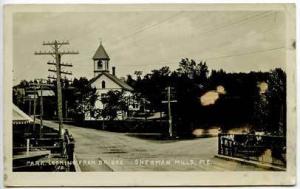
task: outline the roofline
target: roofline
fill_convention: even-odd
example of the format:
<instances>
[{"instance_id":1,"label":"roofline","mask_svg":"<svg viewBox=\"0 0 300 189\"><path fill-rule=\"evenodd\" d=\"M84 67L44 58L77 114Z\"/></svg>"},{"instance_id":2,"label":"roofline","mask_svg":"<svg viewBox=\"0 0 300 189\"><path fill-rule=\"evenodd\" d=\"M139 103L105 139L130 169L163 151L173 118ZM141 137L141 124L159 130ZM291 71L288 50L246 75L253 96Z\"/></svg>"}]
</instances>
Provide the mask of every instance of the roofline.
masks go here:
<instances>
[{"instance_id":1,"label":"roofline","mask_svg":"<svg viewBox=\"0 0 300 189\"><path fill-rule=\"evenodd\" d=\"M114 80L116 84L118 84L121 88L126 90L129 91L134 91L134 89L132 87L125 82L124 83L129 86L127 87L129 88L119 85L121 84L117 81L115 81L116 80L112 77L110 76L112 75L106 72L103 72L101 73L95 77L90 80L89 84L91 84L95 82L100 76L105 75L111 79Z\"/></svg>"}]
</instances>

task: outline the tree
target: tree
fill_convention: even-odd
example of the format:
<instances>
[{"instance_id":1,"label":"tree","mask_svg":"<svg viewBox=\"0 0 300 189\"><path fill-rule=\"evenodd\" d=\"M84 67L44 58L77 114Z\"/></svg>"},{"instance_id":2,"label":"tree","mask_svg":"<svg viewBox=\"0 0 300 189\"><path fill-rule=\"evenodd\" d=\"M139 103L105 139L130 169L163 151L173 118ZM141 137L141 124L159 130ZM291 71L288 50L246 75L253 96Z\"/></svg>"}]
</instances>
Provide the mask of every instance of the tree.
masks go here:
<instances>
[{"instance_id":1,"label":"tree","mask_svg":"<svg viewBox=\"0 0 300 189\"><path fill-rule=\"evenodd\" d=\"M87 78L81 77L79 79L75 78L71 84L72 90L69 90L65 91L64 98L67 99L70 105L69 108L73 118L77 120L83 120L85 116L86 113L88 113L93 117L95 112L97 111L95 108L95 103L98 98L98 93L97 95L96 89L91 86Z\"/></svg>"},{"instance_id":2,"label":"tree","mask_svg":"<svg viewBox=\"0 0 300 189\"><path fill-rule=\"evenodd\" d=\"M202 83L207 81L209 70L208 72L208 68L205 62L200 61L198 64L192 59L190 60L187 58L184 59L182 59L179 63L179 69L178 67L177 72L180 76L184 75L190 78L191 79L195 79L193 80L197 83Z\"/></svg>"},{"instance_id":3,"label":"tree","mask_svg":"<svg viewBox=\"0 0 300 189\"><path fill-rule=\"evenodd\" d=\"M117 118L119 110L120 111L123 113L123 112L128 110L126 99L125 95L123 91L109 91L102 97L101 102L103 103L104 107L100 113L100 114L104 119L113 120Z\"/></svg>"},{"instance_id":4,"label":"tree","mask_svg":"<svg viewBox=\"0 0 300 189\"><path fill-rule=\"evenodd\" d=\"M136 88L136 82L132 77L131 75L127 75L126 83L130 86L134 88Z\"/></svg>"},{"instance_id":5,"label":"tree","mask_svg":"<svg viewBox=\"0 0 300 189\"><path fill-rule=\"evenodd\" d=\"M262 129L266 132L270 133L274 135L286 135L286 113L285 115L286 109L286 76L285 72L281 69L277 68L268 73L268 76L266 80L265 87L263 93L258 91L254 103L253 117L254 123L256 127Z\"/></svg>"},{"instance_id":6,"label":"tree","mask_svg":"<svg viewBox=\"0 0 300 189\"><path fill-rule=\"evenodd\" d=\"M139 80L141 80L141 76L143 72L141 71L134 71L135 76L136 74L136 79Z\"/></svg>"},{"instance_id":7,"label":"tree","mask_svg":"<svg viewBox=\"0 0 300 189\"><path fill-rule=\"evenodd\" d=\"M142 94L142 96L146 99L151 102L151 104L149 108L153 111L160 111L162 107L161 105L161 101L164 100L164 94L162 93L165 88L170 85L170 76L171 72L169 68L169 67L166 66L159 69L155 69L151 71L152 72L147 74L142 78L144 79L137 79L136 82L135 91L138 93Z\"/></svg>"},{"instance_id":8,"label":"tree","mask_svg":"<svg viewBox=\"0 0 300 189\"><path fill-rule=\"evenodd\" d=\"M269 129L276 134L281 135L285 135L286 133L286 75L285 73L282 69L278 68L277 69L271 70L271 72L268 80L267 81L268 85L268 89L266 95L267 99L270 104L270 116L272 119L270 120L270 124L273 127Z\"/></svg>"}]
</instances>

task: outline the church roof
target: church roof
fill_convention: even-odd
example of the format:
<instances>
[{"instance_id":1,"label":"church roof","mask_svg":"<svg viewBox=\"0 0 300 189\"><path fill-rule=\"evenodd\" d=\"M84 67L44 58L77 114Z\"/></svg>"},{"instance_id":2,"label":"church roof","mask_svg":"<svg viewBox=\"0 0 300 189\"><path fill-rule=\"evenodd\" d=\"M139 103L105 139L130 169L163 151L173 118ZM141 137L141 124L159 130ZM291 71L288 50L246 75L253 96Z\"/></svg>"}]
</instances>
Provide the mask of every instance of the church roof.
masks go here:
<instances>
[{"instance_id":1,"label":"church roof","mask_svg":"<svg viewBox=\"0 0 300 189\"><path fill-rule=\"evenodd\" d=\"M103 72L101 73L95 77L90 80L90 84L94 82L103 75L107 76L109 78L117 84L123 89L129 91L133 91L134 89L125 82L121 80L115 76L107 72Z\"/></svg>"},{"instance_id":2,"label":"church roof","mask_svg":"<svg viewBox=\"0 0 300 189\"><path fill-rule=\"evenodd\" d=\"M94 60L99 59L110 60L110 59L102 44L103 43L101 43L94 55L93 58Z\"/></svg>"}]
</instances>

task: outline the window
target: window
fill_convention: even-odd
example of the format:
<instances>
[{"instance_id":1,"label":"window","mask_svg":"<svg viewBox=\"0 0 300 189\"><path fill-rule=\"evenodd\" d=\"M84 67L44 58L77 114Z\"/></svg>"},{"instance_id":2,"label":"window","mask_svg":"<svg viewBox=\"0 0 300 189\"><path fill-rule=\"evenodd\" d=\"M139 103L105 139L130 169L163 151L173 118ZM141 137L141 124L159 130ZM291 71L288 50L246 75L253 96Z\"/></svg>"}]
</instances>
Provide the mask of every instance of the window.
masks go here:
<instances>
[{"instance_id":1,"label":"window","mask_svg":"<svg viewBox=\"0 0 300 189\"><path fill-rule=\"evenodd\" d=\"M107 87L105 85L105 81L102 81L102 88L103 88Z\"/></svg>"},{"instance_id":2,"label":"window","mask_svg":"<svg viewBox=\"0 0 300 189\"><path fill-rule=\"evenodd\" d=\"M101 60L100 59L97 63L97 69L99 69L99 70L103 69L103 64Z\"/></svg>"}]
</instances>

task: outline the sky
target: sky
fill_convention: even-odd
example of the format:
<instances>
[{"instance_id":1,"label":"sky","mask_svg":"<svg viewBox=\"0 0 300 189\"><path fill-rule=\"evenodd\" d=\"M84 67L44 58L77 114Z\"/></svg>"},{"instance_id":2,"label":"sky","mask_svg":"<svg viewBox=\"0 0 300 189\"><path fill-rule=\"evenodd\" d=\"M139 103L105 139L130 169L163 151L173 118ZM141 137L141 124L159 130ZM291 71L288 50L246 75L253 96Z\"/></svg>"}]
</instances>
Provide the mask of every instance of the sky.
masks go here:
<instances>
[{"instance_id":1,"label":"sky","mask_svg":"<svg viewBox=\"0 0 300 189\"><path fill-rule=\"evenodd\" d=\"M269 71L277 67L285 69L285 27L285 14L278 11L130 11L121 12L113 11L100 12L39 12L15 13L13 19L13 65L14 85L24 79L29 80L36 78L46 78L49 74L48 69L52 67L45 62L54 60L51 56L40 56L34 55L34 51L47 51L51 50L50 46L42 46L43 41L68 40L70 45L61 46L61 50L70 50L79 51L79 55L64 55L61 61L74 64L72 68L67 67L65 70L73 72L73 77L86 77L90 80L93 76L93 62L92 57L101 41L110 58L110 68L115 65L117 77L124 77L129 74L133 75L135 70L142 71L144 75L154 69L158 69L164 66L169 66L173 70L178 67L178 62L183 58L193 59L197 61L205 61L210 69L222 69L229 72Z\"/></svg>"}]
</instances>

